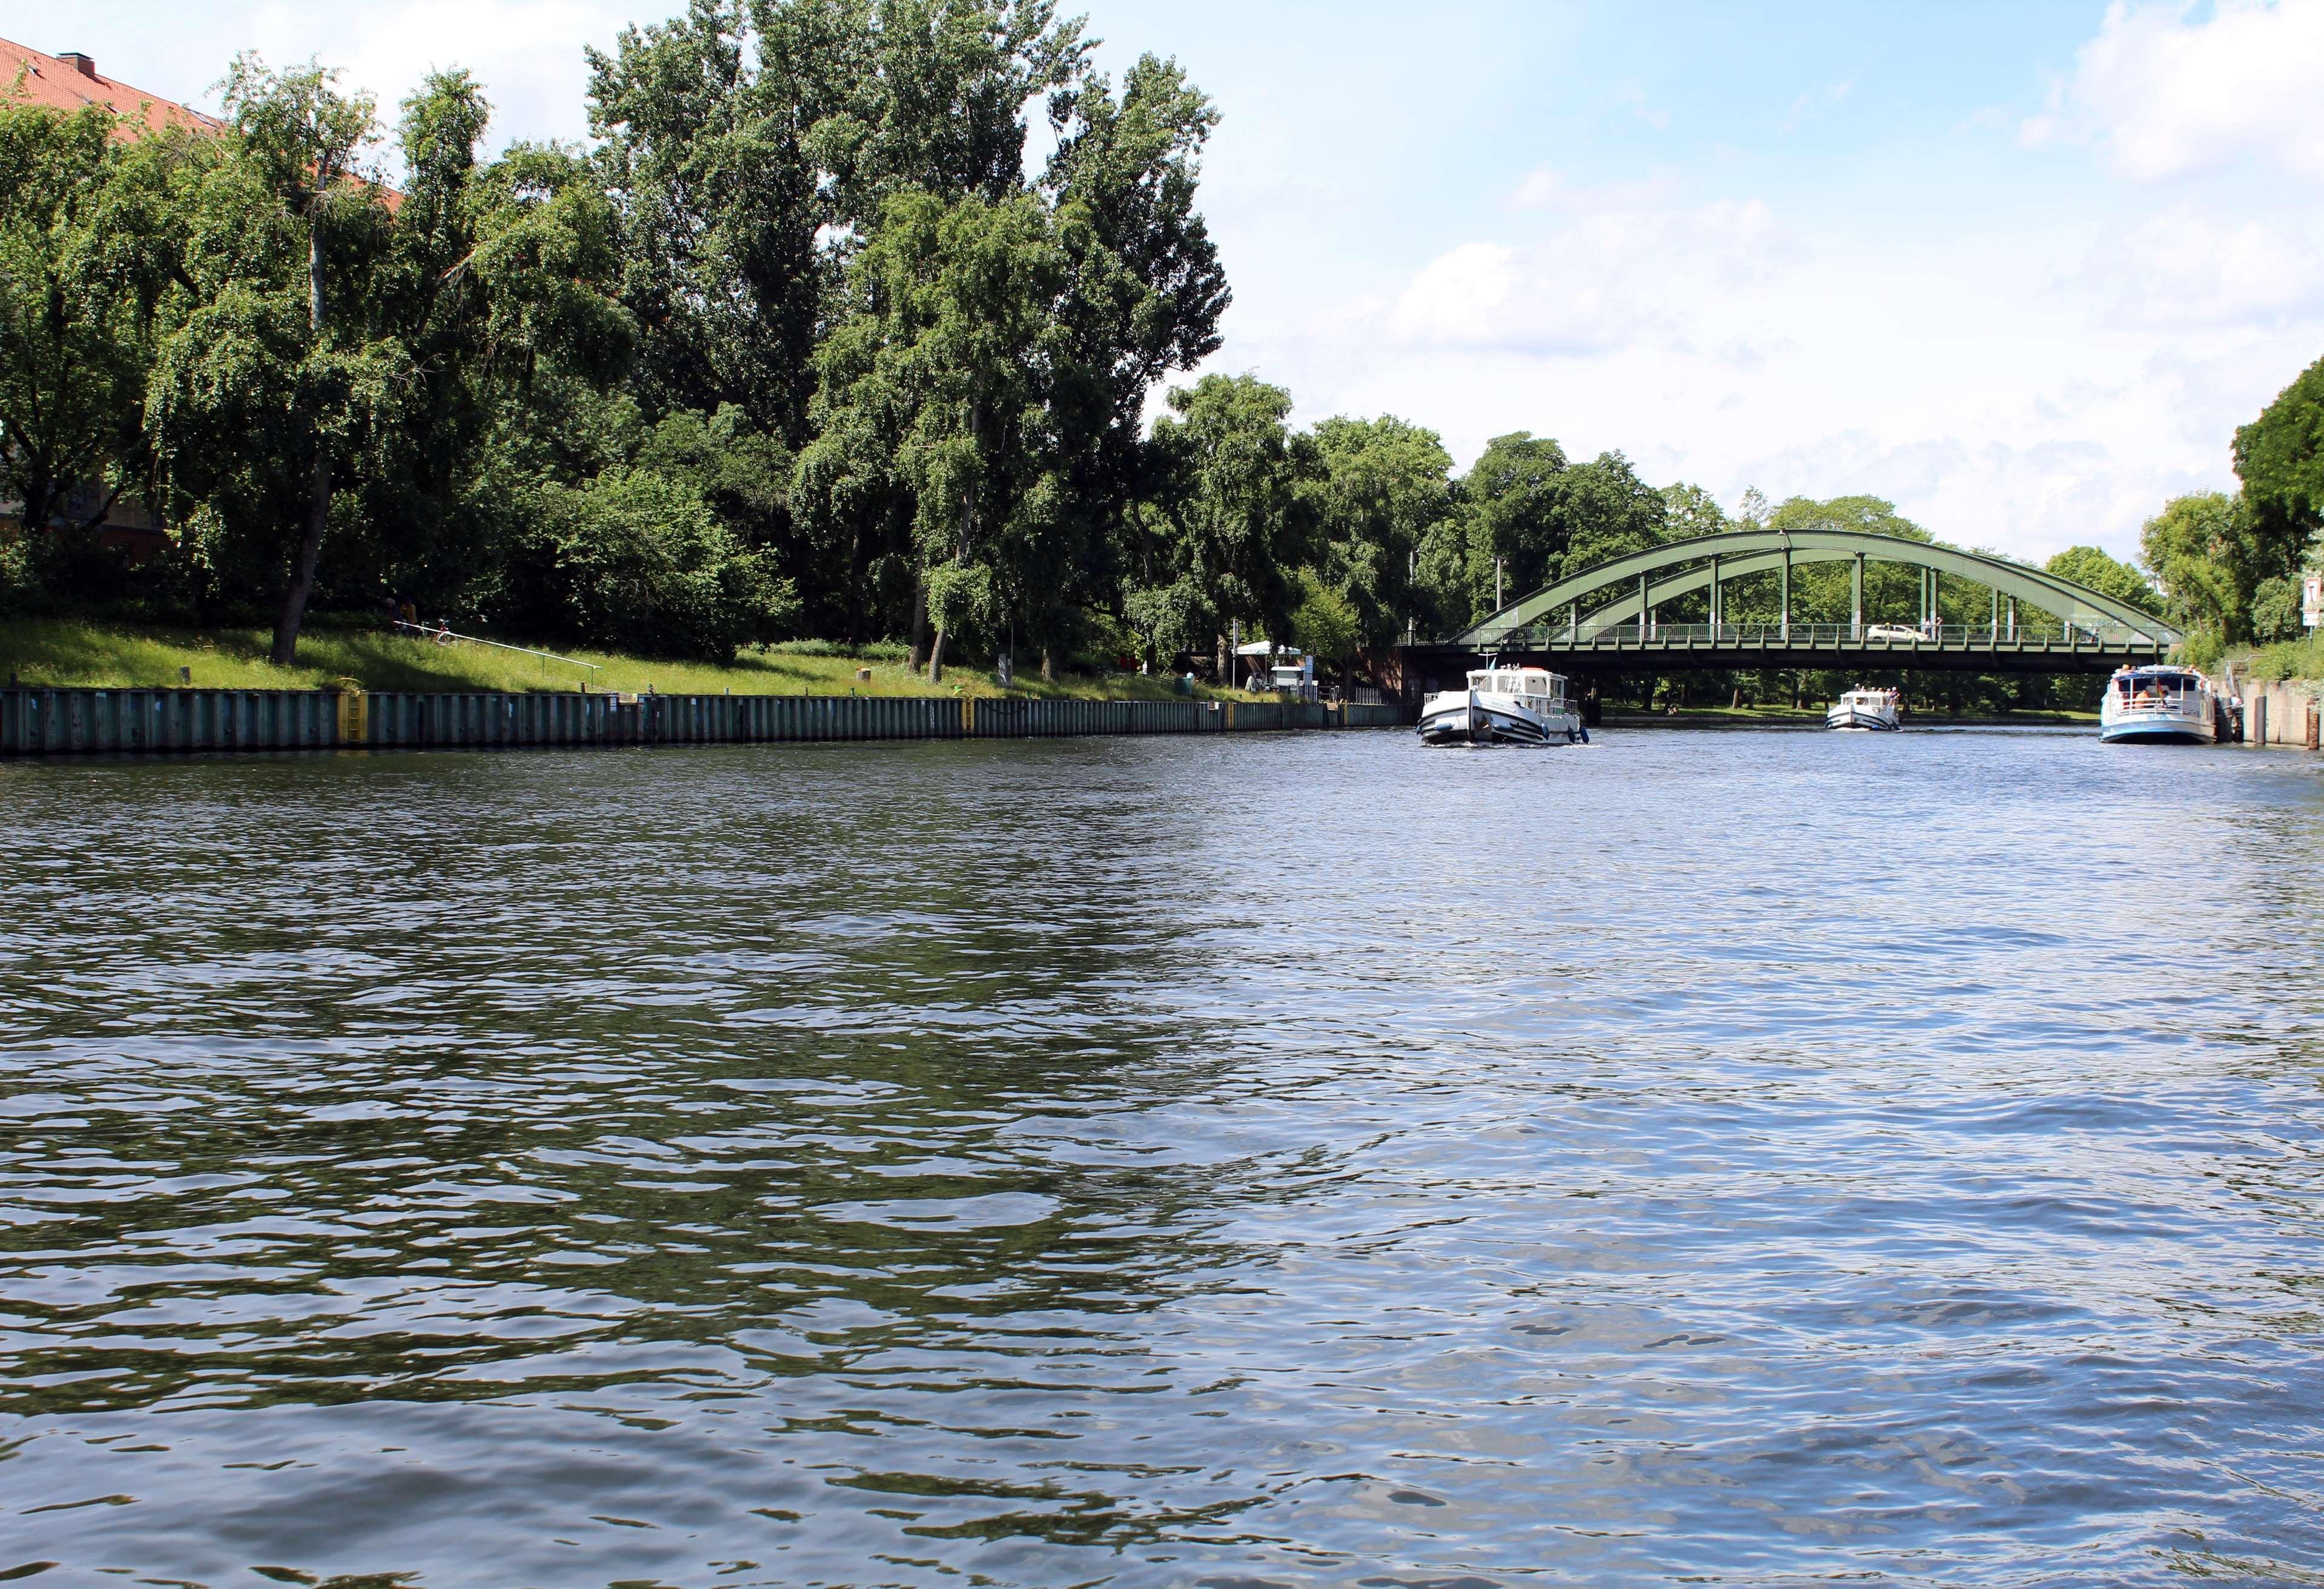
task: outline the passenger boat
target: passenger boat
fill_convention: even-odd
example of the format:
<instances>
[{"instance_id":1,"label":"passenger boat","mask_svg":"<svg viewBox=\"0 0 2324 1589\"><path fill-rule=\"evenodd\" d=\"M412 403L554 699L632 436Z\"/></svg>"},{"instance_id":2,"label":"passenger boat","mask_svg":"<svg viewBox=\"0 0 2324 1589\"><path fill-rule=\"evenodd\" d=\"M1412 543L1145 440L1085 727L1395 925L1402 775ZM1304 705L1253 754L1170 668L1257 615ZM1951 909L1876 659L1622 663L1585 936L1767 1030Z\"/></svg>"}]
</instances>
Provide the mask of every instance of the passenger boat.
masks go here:
<instances>
[{"instance_id":1,"label":"passenger boat","mask_svg":"<svg viewBox=\"0 0 2324 1589\"><path fill-rule=\"evenodd\" d=\"M2203 673L2189 666L2147 665L2119 668L2110 678L2100 712L2101 735L2104 742L2213 743L2218 738L2220 711L2217 689Z\"/></svg>"},{"instance_id":2,"label":"passenger boat","mask_svg":"<svg viewBox=\"0 0 2324 1589\"><path fill-rule=\"evenodd\" d=\"M1425 744L1536 744L1572 743L1588 737L1580 717L1566 696L1566 679L1537 667L1495 663L1468 674L1466 688L1432 693L1424 700L1418 731Z\"/></svg>"},{"instance_id":3,"label":"passenger boat","mask_svg":"<svg viewBox=\"0 0 2324 1589\"><path fill-rule=\"evenodd\" d=\"M1901 693L1898 689L1858 687L1844 692L1827 712L1828 729L1895 731L1900 728Z\"/></svg>"}]
</instances>

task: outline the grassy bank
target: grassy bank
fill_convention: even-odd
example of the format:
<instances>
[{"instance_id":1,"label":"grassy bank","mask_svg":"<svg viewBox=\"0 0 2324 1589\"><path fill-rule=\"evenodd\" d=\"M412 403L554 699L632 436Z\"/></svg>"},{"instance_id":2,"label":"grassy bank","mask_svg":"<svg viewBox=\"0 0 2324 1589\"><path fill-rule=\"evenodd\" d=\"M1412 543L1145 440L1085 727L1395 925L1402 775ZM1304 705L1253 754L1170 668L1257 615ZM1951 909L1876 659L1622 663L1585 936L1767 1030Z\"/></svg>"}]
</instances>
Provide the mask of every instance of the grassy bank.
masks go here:
<instances>
[{"instance_id":1,"label":"grassy bank","mask_svg":"<svg viewBox=\"0 0 2324 1589\"><path fill-rule=\"evenodd\" d=\"M32 685L117 688L192 686L222 688L306 688L350 678L368 688L420 690L608 690L673 693L927 695L954 692L979 697L1003 694L990 671L947 666L944 684L934 688L895 659L848 656L815 642L743 651L729 665L669 661L588 651L563 652L571 661L554 661L460 642L442 644L371 629L318 626L300 638L298 666L280 669L267 661L269 633L260 629L181 630L125 627L77 620L12 618L0 622L0 676ZM1062 678L1050 685L1019 672L1013 694L1070 698L1172 698L1168 679L1116 673ZM1198 687L1204 698L1253 698Z\"/></svg>"},{"instance_id":2,"label":"grassy bank","mask_svg":"<svg viewBox=\"0 0 2324 1589\"><path fill-rule=\"evenodd\" d=\"M2262 648L2239 660L2239 671L2251 678L2265 680L2324 680L2324 635L2312 634L2295 641L2283 642Z\"/></svg>"}]
</instances>

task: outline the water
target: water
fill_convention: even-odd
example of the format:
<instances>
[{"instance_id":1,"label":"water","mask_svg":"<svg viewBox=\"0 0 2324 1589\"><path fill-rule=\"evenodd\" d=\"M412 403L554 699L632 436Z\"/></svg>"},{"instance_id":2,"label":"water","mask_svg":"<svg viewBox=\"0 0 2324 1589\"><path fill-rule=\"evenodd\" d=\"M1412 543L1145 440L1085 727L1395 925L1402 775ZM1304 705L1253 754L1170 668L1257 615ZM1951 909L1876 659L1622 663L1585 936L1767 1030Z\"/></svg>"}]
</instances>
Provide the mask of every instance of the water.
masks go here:
<instances>
[{"instance_id":1,"label":"water","mask_svg":"<svg viewBox=\"0 0 2324 1589\"><path fill-rule=\"evenodd\" d=\"M2317 1582L2324 1413L2323 781L2302 755L2101 748L2090 734L1609 733L1572 752L1423 753L1404 734L0 765L0 1574L72 1584L1462 1585Z\"/></svg>"}]
</instances>

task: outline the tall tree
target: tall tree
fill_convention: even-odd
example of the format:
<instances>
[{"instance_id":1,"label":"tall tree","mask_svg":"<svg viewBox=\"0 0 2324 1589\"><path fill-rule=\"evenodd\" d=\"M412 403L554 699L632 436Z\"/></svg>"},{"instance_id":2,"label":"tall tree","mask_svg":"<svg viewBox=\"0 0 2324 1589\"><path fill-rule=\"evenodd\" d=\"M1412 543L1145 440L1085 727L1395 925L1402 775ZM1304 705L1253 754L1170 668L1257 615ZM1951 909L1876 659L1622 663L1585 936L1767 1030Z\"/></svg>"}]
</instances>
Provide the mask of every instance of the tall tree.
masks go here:
<instances>
[{"instance_id":1,"label":"tall tree","mask_svg":"<svg viewBox=\"0 0 2324 1589\"><path fill-rule=\"evenodd\" d=\"M1417 550L1425 536L1452 511L1452 461L1436 433L1388 415L1374 420L1328 418L1314 428L1321 470L1317 496L1323 581L1344 603L1353 625L1353 645L1380 647L1393 644L1418 615L1411 593Z\"/></svg>"},{"instance_id":2,"label":"tall tree","mask_svg":"<svg viewBox=\"0 0 2324 1589\"><path fill-rule=\"evenodd\" d=\"M163 346L151 420L175 486L199 505L211 525L254 547L257 562L282 568L272 654L277 665L291 664L341 482L391 429L408 384L409 351L379 331L376 263L386 236L387 212L380 188L361 169L378 133L371 97L339 91L337 73L312 63L277 73L248 52L235 60L223 86L232 145L202 192L189 249L198 303ZM277 526L296 523L296 540L282 547Z\"/></svg>"},{"instance_id":3,"label":"tall tree","mask_svg":"<svg viewBox=\"0 0 2324 1589\"><path fill-rule=\"evenodd\" d=\"M180 240L173 187L187 150L182 131L126 139L116 118L93 106L69 115L24 105L0 105L0 486L17 500L27 526L48 526L77 492L112 465L114 476L97 520L139 466L142 412L155 332L154 312L177 268Z\"/></svg>"},{"instance_id":4,"label":"tall tree","mask_svg":"<svg viewBox=\"0 0 2324 1589\"><path fill-rule=\"evenodd\" d=\"M1221 630L1216 634L1221 679L1228 675L1224 626L1238 620L1252 624L1271 639L1287 639L1301 592L1296 573L1313 555L1315 514L1312 485L1321 471L1313 438L1292 432L1287 422L1293 402L1287 392L1249 376L1210 375L1168 393L1168 412L1156 420L1153 441L1171 481L1166 502L1170 581L1148 588L1139 605L1145 613L1200 613Z\"/></svg>"},{"instance_id":5,"label":"tall tree","mask_svg":"<svg viewBox=\"0 0 2324 1589\"><path fill-rule=\"evenodd\" d=\"M2043 566L2046 571L2134 606L2150 610L2161 605L2161 599L2147 578L2134 566L2116 559L2096 546L2077 545L2052 556Z\"/></svg>"},{"instance_id":6,"label":"tall tree","mask_svg":"<svg viewBox=\"0 0 2324 1589\"><path fill-rule=\"evenodd\" d=\"M1060 506L1059 452L1050 399L1067 350L1053 311L1069 269L1047 213L1035 196L1021 193L997 203L974 195L948 204L931 194L907 191L890 199L879 232L850 268L851 316L826 340L820 357L827 391L819 410L836 445L855 440L892 453L890 488L908 493L927 605L936 630L928 676L940 680L947 639L972 625L991 629L1023 614L1038 581L1050 576L1040 555ZM803 480L850 477L852 466L826 456L820 438L800 463Z\"/></svg>"},{"instance_id":7,"label":"tall tree","mask_svg":"<svg viewBox=\"0 0 2324 1589\"><path fill-rule=\"evenodd\" d=\"M2212 491L2175 498L2141 529L2142 559L2153 575L2172 618L2214 647L2250 641L2253 598L2262 581L2268 577L2277 559L2255 531L2249 508L2242 497Z\"/></svg>"},{"instance_id":8,"label":"tall tree","mask_svg":"<svg viewBox=\"0 0 2324 1589\"><path fill-rule=\"evenodd\" d=\"M2313 556L2319 533L2324 533L2324 359L2302 371L2255 420L2236 430L2234 444L2235 465L2251 515L2255 543L2274 577L2287 576Z\"/></svg>"}]
</instances>

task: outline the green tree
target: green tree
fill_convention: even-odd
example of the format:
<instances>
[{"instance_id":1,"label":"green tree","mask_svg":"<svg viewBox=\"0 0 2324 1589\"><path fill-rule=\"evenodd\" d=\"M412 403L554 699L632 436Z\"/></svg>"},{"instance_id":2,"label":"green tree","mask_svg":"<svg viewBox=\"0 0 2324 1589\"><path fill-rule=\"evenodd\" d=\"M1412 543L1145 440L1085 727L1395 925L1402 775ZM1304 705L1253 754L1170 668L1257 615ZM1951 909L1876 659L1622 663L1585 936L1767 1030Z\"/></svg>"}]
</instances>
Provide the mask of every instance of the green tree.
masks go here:
<instances>
[{"instance_id":1,"label":"green tree","mask_svg":"<svg viewBox=\"0 0 2324 1589\"><path fill-rule=\"evenodd\" d=\"M1176 590L1166 596L1150 587L1139 608L1202 611L1216 624L1219 678L1229 677L1224 625L1240 620L1270 637L1287 637L1299 593L1296 571L1310 559L1315 528L1312 485L1320 470L1314 439L1289 430L1289 393L1248 375L1211 374L1168 393L1168 412L1156 420L1153 441L1171 482L1164 503L1170 542L1166 562Z\"/></svg>"},{"instance_id":2,"label":"green tree","mask_svg":"<svg viewBox=\"0 0 2324 1589\"><path fill-rule=\"evenodd\" d=\"M973 625L991 629L1022 614L1034 595L1059 511L1058 451L1051 400L1067 349L1053 310L1069 270L1048 215L1035 197L1022 193L996 204L976 195L948 204L931 194L907 191L890 199L879 232L849 269L852 312L821 350L827 393L819 408L825 429L801 459L801 481L810 491L884 472L881 487L908 496L927 613L935 626L928 676L940 680L947 638ZM893 458L888 467L831 456L850 442Z\"/></svg>"},{"instance_id":3,"label":"green tree","mask_svg":"<svg viewBox=\"0 0 2324 1589\"><path fill-rule=\"evenodd\" d=\"M2208 650L2253 639L2250 623L2254 595L2277 559L2255 531L2251 513L2243 498L2212 491L2175 498L2141 529L2142 557L2162 595L2172 620L2203 638Z\"/></svg>"},{"instance_id":4,"label":"green tree","mask_svg":"<svg viewBox=\"0 0 2324 1589\"><path fill-rule=\"evenodd\" d=\"M2044 565L2045 571L2080 585L2091 590L2145 611L2160 606L2162 600L2145 576L2133 565L2117 560L2098 547L2083 545L2071 547L2051 557Z\"/></svg>"},{"instance_id":5,"label":"green tree","mask_svg":"<svg viewBox=\"0 0 2324 1589\"><path fill-rule=\"evenodd\" d=\"M2236 430L2234 444L2234 463L2252 519L2252 535L2272 577L2289 576L2312 557L2319 534L2324 531L2324 359L2304 370L2255 420Z\"/></svg>"},{"instance_id":6,"label":"green tree","mask_svg":"<svg viewBox=\"0 0 2324 1589\"><path fill-rule=\"evenodd\" d=\"M1748 526L1732 522L1708 491L1698 485L1681 482L1664 488L1661 494L1664 503L1664 532L1668 539L1676 540L1729 531Z\"/></svg>"},{"instance_id":7,"label":"green tree","mask_svg":"<svg viewBox=\"0 0 2324 1589\"><path fill-rule=\"evenodd\" d=\"M1299 599L1290 619L1289 639L1321 664L1342 675L1354 660L1364 638L1358 612L1346 596L1320 577L1307 571L1298 578Z\"/></svg>"},{"instance_id":8,"label":"green tree","mask_svg":"<svg viewBox=\"0 0 2324 1589\"><path fill-rule=\"evenodd\" d=\"M742 642L768 641L795 611L796 600L765 553L744 547L721 521L696 484L644 469L609 468L579 488L548 485L539 500L548 546L556 559L567 633L604 644L649 653L726 661Z\"/></svg>"},{"instance_id":9,"label":"green tree","mask_svg":"<svg viewBox=\"0 0 2324 1589\"><path fill-rule=\"evenodd\" d=\"M223 86L231 140L199 196L188 247L197 303L162 346L149 420L173 486L196 503L215 555L221 540L236 542L254 577L269 566L282 569L272 655L277 665L291 665L341 481L362 469L395 427L409 383L409 349L380 333L377 263L389 222L379 188L359 170L377 134L372 99L338 91L336 73L313 64L276 73L248 52L236 58ZM296 525L296 538L283 544L283 525Z\"/></svg>"},{"instance_id":10,"label":"green tree","mask_svg":"<svg viewBox=\"0 0 2324 1589\"><path fill-rule=\"evenodd\" d=\"M0 488L18 502L24 524L42 528L60 517L74 493L112 466L110 492L88 524L93 528L139 470L142 416L153 345L155 309L176 269L180 240L174 186L187 142L182 133L124 140L115 117L93 106L68 116L29 105L0 105Z\"/></svg>"},{"instance_id":11,"label":"green tree","mask_svg":"<svg viewBox=\"0 0 2324 1589\"><path fill-rule=\"evenodd\" d=\"M1389 646L1403 635L1408 618L1416 616L1412 595L1413 571L1421 541L1452 511L1452 461L1437 434L1388 415L1374 420L1330 418L1314 427L1315 446L1322 470L1315 492L1323 580L1345 603L1355 624L1358 645Z\"/></svg>"},{"instance_id":12,"label":"green tree","mask_svg":"<svg viewBox=\"0 0 2324 1589\"><path fill-rule=\"evenodd\" d=\"M1128 593L1154 580L1154 547L1139 499L1149 490L1155 456L1143 433L1148 393L1167 374L1191 369L1219 346L1218 322L1231 298L1205 222L1194 208L1201 155L1218 113L1175 63L1147 55L1131 66L1117 99L1107 79L1094 75L1052 96L1049 113L1058 140L1039 188L1055 208L1071 274L1058 314L1070 353L1056 405L1067 480L1057 540L1058 577L1042 587L1049 598L1031 618L1042 642L1044 675L1050 673L1053 642L1070 637L1089 610L1127 606ZM1165 603L1181 619L1192 610ZM1159 614L1148 596L1142 610Z\"/></svg>"}]
</instances>

